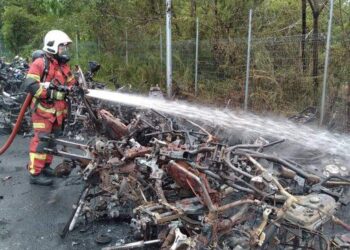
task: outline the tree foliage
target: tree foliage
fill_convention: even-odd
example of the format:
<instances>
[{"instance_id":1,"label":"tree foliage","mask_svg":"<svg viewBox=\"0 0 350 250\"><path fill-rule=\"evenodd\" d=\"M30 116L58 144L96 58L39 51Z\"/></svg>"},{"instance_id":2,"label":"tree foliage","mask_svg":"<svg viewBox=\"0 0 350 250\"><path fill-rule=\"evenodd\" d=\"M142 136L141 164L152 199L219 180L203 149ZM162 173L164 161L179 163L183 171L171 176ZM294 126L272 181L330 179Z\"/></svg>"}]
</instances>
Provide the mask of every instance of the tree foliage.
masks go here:
<instances>
[{"instance_id":1,"label":"tree foliage","mask_svg":"<svg viewBox=\"0 0 350 250\"><path fill-rule=\"evenodd\" d=\"M5 8L2 18L2 33L5 41L14 52L17 53L29 46L31 46L30 42L34 37L37 30L37 21L35 18L35 16L28 13L27 10L21 7L13 6L9 6Z\"/></svg>"},{"instance_id":2,"label":"tree foliage","mask_svg":"<svg viewBox=\"0 0 350 250\"><path fill-rule=\"evenodd\" d=\"M79 45L77 52L73 44L74 59L72 63L84 64L89 60L97 60L103 65L100 74L101 80L107 80L114 74L122 84L129 84L143 91L155 84L165 85L164 62L160 60L160 38L162 38L163 58L165 54L165 0L39 0L35 1L21 0L0 0L0 22L2 35L9 49L16 53L27 55L33 50L41 47L44 34L51 29L62 29ZM200 21L200 59L208 60L208 70L216 71L215 79L206 78L200 82L201 97L223 100L234 99L238 104L242 102L246 57L246 39L248 27L248 11L253 8L253 41L269 37L289 37L302 36L304 23L305 42L310 44L315 29L314 20L315 9L319 10L317 31L323 39L328 21L328 0L303 0L307 2L305 23L302 19L302 0L173 0L172 34L174 45L174 85L187 93L193 91L193 76L194 42L197 16ZM318 61L313 65L312 47L295 43L293 48L268 43L259 45L253 48L252 75L252 105L258 109L262 107L272 110L297 109L312 103L307 97L312 91L314 77L311 74L317 70L317 79L321 80L324 55L324 44L318 44ZM344 67L350 65L350 31L350 2L343 0L335 0L333 33L332 38L334 53L331 67L332 75L330 86L339 92L348 82L348 74ZM293 91L303 91L301 96L293 96ZM283 65L289 58L293 60L290 65ZM341 96L334 90L334 99ZM304 80L296 84L295 79L300 79ZM266 102L266 106L257 104ZM316 93L320 89L316 86ZM317 97L312 97L317 102Z\"/></svg>"}]
</instances>

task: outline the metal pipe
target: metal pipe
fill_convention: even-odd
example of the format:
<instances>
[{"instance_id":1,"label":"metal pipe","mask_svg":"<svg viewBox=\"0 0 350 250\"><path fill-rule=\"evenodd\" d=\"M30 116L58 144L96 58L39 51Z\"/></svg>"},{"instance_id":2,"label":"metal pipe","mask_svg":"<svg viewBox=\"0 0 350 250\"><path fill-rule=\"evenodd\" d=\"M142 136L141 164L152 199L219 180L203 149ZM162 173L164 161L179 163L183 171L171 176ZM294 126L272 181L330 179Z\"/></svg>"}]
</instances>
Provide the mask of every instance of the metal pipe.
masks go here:
<instances>
[{"instance_id":1,"label":"metal pipe","mask_svg":"<svg viewBox=\"0 0 350 250\"><path fill-rule=\"evenodd\" d=\"M190 154L192 155L206 152L210 152L215 150L215 147L201 147L201 148L194 150L188 151L184 151L184 154Z\"/></svg>"},{"instance_id":2,"label":"metal pipe","mask_svg":"<svg viewBox=\"0 0 350 250\"><path fill-rule=\"evenodd\" d=\"M251 184L243 180L242 178L238 177L232 173L231 174L226 176L222 173L220 175L223 179L234 182L239 182L248 187L250 191L247 192L253 191L253 193L255 192L261 195L261 196L265 196L268 195L264 192L260 190ZM227 182L225 183L229 185L232 187L235 187L232 185L236 185L237 184L231 184ZM242 188L245 188L237 185L238 187L241 187L241 189L237 189L243 191L245 191Z\"/></svg>"},{"instance_id":3,"label":"metal pipe","mask_svg":"<svg viewBox=\"0 0 350 250\"><path fill-rule=\"evenodd\" d=\"M172 41L171 26L172 6L172 1L170 0L166 0L166 70L167 78L166 76L167 82L167 92L168 98L172 98Z\"/></svg>"},{"instance_id":4,"label":"metal pipe","mask_svg":"<svg viewBox=\"0 0 350 250\"><path fill-rule=\"evenodd\" d=\"M15 97L3 90L2 93L4 96L9 98L13 100L14 100L18 99Z\"/></svg>"},{"instance_id":5,"label":"metal pipe","mask_svg":"<svg viewBox=\"0 0 350 250\"><path fill-rule=\"evenodd\" d=\"M253 178L253 176L240 169L236 167L231 163L230 156L231 150L226 156L224 160L224 161L230 168L236 172L240 173L240 174L245 176L246 177L251 178L249 179Z\"/></svg>"},{"instance_id":6,"label":"metal pipe","mask_svg":"<svg viewBox=\"0 0 350 250\"><path fill-rule=\"evenodd\" d=\"M205 173L209 176L210 176L215 179L219 180L223 180L222 179L220 176L213 172L209 170L204 170L204 174ZM201 170L200 168L199 170Z\"/></svg>"},{"instance_id":7,"label":"metal pipe","mask_svg":"<svg viewBox=\"0 0 350 250\"><path fill-rule=\"evenodd\" d=\"M217 208L217 212L223 212L227 210L241 205L248 204L252 204L257 205L261 204L261 201L257 200L245 199L247 200L239 200L225 205Z\"/></svg>"},{"instance_id":8,"label":"metal pipe","mask_svg":"<svg viewBox=\"0 0 350 250\"><path fill-rule=\"evenodd\" d=\"M325 59L324 74L322 92L321 102L320 115L320 121L319 123L320 127L323 123L325 110L325 104L326 92L328 73L329 58L330 50L331 36L332 28L333 8L334 3L333 0L330 0L330 7L328 29L327 35L326 54Z\"/></svg>"},{"instance_id":9,"label":"metal pipe","mask_svg":"<svg viewBox=\"0 0 350 250\"><path fill-rule=\"evenodd\" d=\"M88 157L90 156L86 156L70 153L64 151L58 150L54 150L50 148L44 148L44 151L49 154L50 154L64 158L74 160L83 160L90 161L94 158Z\"/></svg>"},{"instance_id":10,"label":"metal pipe","mask_svg":"<svg viewBox=\"0 0 350 250\"><path fill-rule=\"evenodd\" d=\"M64 140L60 139L55 139L48 137L42 137L41 140L46 141L51 141L57 144L68 147L84 150L88 150L90 147L89 145L81 144Z\"/></svg>"},{"instance_id":11,"label":"metal pipe","mask_svg":"<svg viewBox=\"0 0 350 250\"><path fill-rule=\"evenodd\" d=\"M73 210L71 215L65 226L61 232L59 234L62 239L65 238L66 235L71 227L74 218L76 214L76 212L80 203L84 201L87 195L89 190L90 190L90 186L86 186L88 187L84 187L81 193L77 202L76 203L76 208ZM74 223L75 225L75 222ZM74 225L73 226L74 228Z\"/></svg>"},{"instance_id":12,"label":"metal pipe","mask_svg":"<svg viewBox=\"0 0 350 250\"><path fill-rule=\"evenodd\" d=\"M265 154L254 151L248 150L244 150L240 151L230 152L237 155L246 156L247 152L248 153L253 157L257 158L261 158L274 162L281 164L289 169L293 170L295 172L300 176L308 180L309 182L314 183L319 183L320 181L320 177L317 176L312 174L307 173L301 169L300 169L293 165L283 159L270 155Z\"/></svg>"},{"instance_id":13,"label":"metal pipe","mask_svg":"<svg viewBox=\"0 0 350 250\"><path fill-rule=\"evenodd\" d=\"M349 176L346 177L342 176L334 175L332 175L323 180L320 184L321 186L325 185L325 184L330 182L330 180L335 179L342 180L344 182L348 182L346 183L350 184Z\"/></svg>"},{"instance_id":14,"label":"metal pipe","mask_svg":"<svg viewBox=\"0 0 350 250\"><path fill-rule=\"evenodd\" d=\"M162 240L158 239L155 240L143 241L144 240L140 241L134 242L118 246L114 246L106 247L102 248L102 250L111 250L128 249L140 248L142 247L154 244L157 244L162 242Z\"/></svg>"},{"instance_id":15,"label":"metal pipe","mask_svg":"<svg viewBox=\"0 0 350 250\"><path fill-rule=\"evenodd\" d=\"M332 216L332 221L336 224L341 226L348 231L350 231L350 225L346 223L342 220L334 216Z\"/></svg>"},{"instance_id":16,"label":"metal pipe","mask_svg":"<svg viewBox=\"0 0 350 250\"><path fill-rule=\"evenodd\" d=\"M245 91L244 110L247 111L248 101L248 96L249 82L250 64L251 38L252 20L252 14L253 12L251 8L249 11L249 27L248 32L247 51L247 57L246 76Z\"/></svg>"},{"instance_id":17,"label":"metal pipe","mask_svg":"<svg viewBox=\"0 0 350 250\"><path fill-rule=\"evenodd\" d=\"M242 206L240 210L229 218L223 220L218 223L218 231L225 232L228 230L232 229L233 226L237 223L241 223L247 219L247 211L249 207L248 204L246 204Z\"/></svg>"},{"instance_id":18,"label":"metal pipe","mask_svg":"<svg viewBox=\"0 0 350 250\"><path fill-rule=\"evenodd\" d=\"M200 178L180 165L175 162L175 161L172 160L168 163L179 170L191 178L196 181L201 188L203 192L204 197L203 198L205 203L210 211L214 211L215 209L214 204L213 204L208 192L206 188Z\"/></svg>"},{"instance_id":19,"label":"metal pipe","mask_svg":"<svg viewBox=\"0 0 350 250\"><path fill-rule=\"evenodd\" d=\"M240 210L241 211L239 211L230 217L229 220L231 221L232 225L232 227L234 223L240 220L244 217L244 215L247 211L249 206L247 205L249 204L245 204Z\"/></svg>"},{"instance_id":20,"label":"metal pipe","mask_svg":"<svg viewBox=\"0 0 350 250\"><path fill-rule=\"evenodd\" d=\"M255 192L254 190L240 186L234 183L232 183L234 182L230 180L226 180L225 183L225 184L234 189L240 191L246 192L252 194L256 193Z\"/></svg>"},{"instance_id":21,"label":"metal pipe","mask_svg":"<svg viewBox=\"0 0 350 250\"><path fill-rule=\"evenodd\" d=\"M247 149L252 148L264 148L276 145L277 144L281 143L285 141L285 139L281 139L276 141L263 145L245 144L240 144L233 146L230 147L225 150L228 151L232 151L236 149L243 148Z\"/></svg>"},{"instance_id":22,"label":"metal pipe","mask_svg":"<svg viewBox=\"0 0 350 250\"><path fill-rule=\"evenodd\" d=\"M296 198L288 192L286 190L280 183L276 178L271 175L272 181L277 187L282 195L283 195L289 198L294 198L296 202L297 200L297 198ZM258 162L252 157L248 154L246 155L250 162L254 164L261 172L267 172L267 170Z\"/></svg>"},{"instance_id":23,"label":"metal pipe","mask_svg":"<svg viewBox=\"0 0 350 250\"><path fill-rule=\"evenodd\" d=\"M90 189L90 187L87 187L84 191L77 205L79 205L78 206L75 212L70 224L69 225L69 231L71 231L73 230L77 220L80 214L80 212L82 208L85 203L85 199Z\"/></svg>"}]
</instances>

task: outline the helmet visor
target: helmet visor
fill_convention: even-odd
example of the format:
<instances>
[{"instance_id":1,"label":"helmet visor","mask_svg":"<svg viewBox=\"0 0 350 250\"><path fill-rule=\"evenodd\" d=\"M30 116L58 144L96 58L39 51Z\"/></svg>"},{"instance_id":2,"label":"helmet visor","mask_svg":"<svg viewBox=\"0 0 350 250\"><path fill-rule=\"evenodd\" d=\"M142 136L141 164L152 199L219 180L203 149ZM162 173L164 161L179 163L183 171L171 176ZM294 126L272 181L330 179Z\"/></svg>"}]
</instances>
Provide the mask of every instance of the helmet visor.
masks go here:
<instances>
[{"instance_id":1,"label":"helmet visor","mask_svg":"<svg viewBox=\"0 0 350 250\"><path fill-rule=\"evenodd\" d=\"M58 58L59 63L67 63L70 59L69 48L67 43L66 45L60 44L58 47L57 60Z\"/></svg>"},{"instance_id":2,"label":"helmet visor","mask_svg":"<svg viewBox=\"0 0 350 250\"><path fill-rule=\"evenodd\" d=\"M69 44L60 44L58 47L58 55L70 54L69 53Z\"/></svg>"}]
</instances>

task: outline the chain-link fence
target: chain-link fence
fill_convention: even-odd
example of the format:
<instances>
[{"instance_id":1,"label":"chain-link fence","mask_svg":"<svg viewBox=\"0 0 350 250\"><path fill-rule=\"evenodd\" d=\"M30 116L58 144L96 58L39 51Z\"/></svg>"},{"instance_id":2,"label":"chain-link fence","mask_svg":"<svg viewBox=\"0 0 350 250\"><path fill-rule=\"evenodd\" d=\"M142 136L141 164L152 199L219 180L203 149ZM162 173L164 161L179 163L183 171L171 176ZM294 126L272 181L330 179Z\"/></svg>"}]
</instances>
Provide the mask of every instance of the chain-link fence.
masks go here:
<instances>
[{"instance_id":1,"label":"chain-link fence","mask_svg":"<svg viewBox=\"0 0 350 250\"><path fill-rule=\"evenodd\" d=\"M311 32L306 35L281 35L256 36L255 31L257 24L253 22L251 45L251 54L249 76L248 109L254 112L270 111L291 114L302 110L309 106L319 107L321 96L321 87L323 79L326 44L326 37L324 26L316 40ZM244 35L224 38L215 36L209 39L199 39L198 48L198 61L196 61L196 33L194 29L193 39L180 41L173 41L173 94L182 98L218 104L233 107L243 107L245 96L245 87L247 71L247 49L248 39ZM103 41L86 41L75 39L76 46L72 46L73 58L72 62L86 65L88 60L95 60L101 63L101 81L113 81L116 86L129 85L137 90L146 91L152 86L158 85L166 92L165 74L166 70L166 50L165 31L161 28L157 34L147 40L140 34L128 34L126 30L124 36L116 37L113 46L106 46ZM349 75L347 71L350 65L350 39L337 36L332 38L331 59L329 67L326 109L329 115L328 122L335 118L331 116L344 117L342 126L349 127ZM196 62L198 70L198 97L195 96L195 74ZM205 33L208 26L199 19L199 34ZM239 27L237 34L248 34L248 27ZM1 56L5 53L0 39ZM266 13L255 13L261 16Z\"/></svg>"},{"instance_id":2,"label":"chain-link fence","mask_svg":"<svg viewBox=\"0 0 350 250\"><path fill-rule=\"evenodd\" d=\"M4 42L2 35L0 33L0 57L6 58L8 59L13 57L14 56L12 52L7 48Z\"/></svg>"},{"instance_id":3,"label":"chain-link fence","mask_svg":"<svg viewBox=\"0 0 350 250\"><path fill-rule=\"evenodd\" d=\"M301 35L277 37L257 37L253 35L251 43L251 56L249 76L249 89L248 108L252 111L276 111L290 114L300 111L309 106L319 107L321 87L323 79L326 38L326 34L319 34L318 40L314 40L312 35L305 37ZM247 38L202 40L198 43L198 77L199 95L197 99L212 103L228 105L235 107L243 107L246 75L247 53ZM100 55L98 42L79 42L80 61L84 62L88 60L101 60L102 68L111 75L115 75L121 85L130 85L140 87L145 91L151 86L160 85L165 92L166 87L165 80L165 41L164 34L156 40L148 41L121 41L113 53ZM173 42L173 78L174 94L186 98L194 98L195 65L196 61L195 50L196 42L195 38L191 40ZM329 111L340 112L344 117L348 117L348 97L344 92L348 87L349 82L344 71L345 64L350 66L348 58L344 55L340 55L340 43L350 43L350 40L342 41L333 37L332 46L335 54L331 54L331 58L341 58L343 62L331 60L328 79L329 83L327 105ZM317 53L317 60L315 63L315 53Z\"/></svg>"},{"instance_id":4,"label":"chain-link fence","mask_svg":"<svg viewBox=\"0 0 350 250\"><path fill-rule=\"evenodd\" d=\"M314 72L313 65L312 49L316 42L318 47L318 52L324 51L325 45L325 39L321 37L315 41L312 39L303 39L303 36L292 36L288 37L282 37L256 38L252 40L252 67L250 73L252 81L251 87L250 102L252 107L260 111L267 110L280 110L291 111L300 110L308 106L318 104L318 89L322 82L323 75L324 61L320 59L317 63L317 73ZM300 51L304 42L305 52Z\"/></svg>"}]
</instances>

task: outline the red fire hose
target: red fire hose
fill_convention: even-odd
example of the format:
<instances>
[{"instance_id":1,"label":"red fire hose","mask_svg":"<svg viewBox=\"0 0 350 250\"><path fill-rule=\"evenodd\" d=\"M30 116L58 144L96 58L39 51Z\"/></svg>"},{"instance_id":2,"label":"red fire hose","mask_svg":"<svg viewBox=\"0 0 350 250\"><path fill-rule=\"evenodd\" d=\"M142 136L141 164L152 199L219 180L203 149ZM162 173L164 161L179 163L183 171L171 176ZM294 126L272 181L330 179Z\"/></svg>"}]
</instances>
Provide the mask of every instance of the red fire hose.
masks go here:
<instances>
[{"instance_id":1,"label":"red fire hose","mask_svg":"<svg viewBox=\"0 0 350 250\"><path fill-rule=\"evenodd\" d=\"M32 99L32 95L29 93L28 93L24 102L22 106L19 114L15 125L9 137L6 142L0 149L0 155L1 155L9 148L13 141L21 125L25 112L27 108L30 104Z\"/></svg>"}]
</instances>

